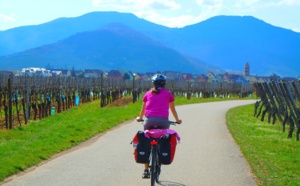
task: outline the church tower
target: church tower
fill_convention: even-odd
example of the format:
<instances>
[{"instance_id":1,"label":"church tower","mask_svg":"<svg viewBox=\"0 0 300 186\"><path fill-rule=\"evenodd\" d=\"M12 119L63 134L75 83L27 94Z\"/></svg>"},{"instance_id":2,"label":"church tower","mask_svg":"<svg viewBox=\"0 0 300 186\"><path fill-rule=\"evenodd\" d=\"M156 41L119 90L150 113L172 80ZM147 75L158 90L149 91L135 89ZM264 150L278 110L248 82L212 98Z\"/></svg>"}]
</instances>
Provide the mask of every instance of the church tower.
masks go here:
<instances>
[{"instance_id":1,"label":"church tower","mask_svg":"<svg viewBox=\"0 0 300 186\"><path fill-rule=\"evenodd\" d=\"M250 74L250 67L247 61L244 68L244 74L245 76L249 76Z\"/></svg>"}]
</instances>

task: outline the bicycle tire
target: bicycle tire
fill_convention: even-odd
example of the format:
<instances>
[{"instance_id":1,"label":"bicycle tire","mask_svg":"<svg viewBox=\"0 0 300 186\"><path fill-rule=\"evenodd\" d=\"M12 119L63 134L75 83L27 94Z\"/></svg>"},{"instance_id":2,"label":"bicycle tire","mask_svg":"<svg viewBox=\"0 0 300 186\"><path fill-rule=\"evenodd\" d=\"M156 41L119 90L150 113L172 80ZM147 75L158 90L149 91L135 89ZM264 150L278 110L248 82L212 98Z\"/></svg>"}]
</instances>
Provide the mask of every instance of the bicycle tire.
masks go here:
<instances>
[{"instance_id":1,"label":"bicycle tire","mask_svg":"<svg viewBox=\"0 0 300 186\"><path fill-rule=\"evenodd\" d=\"M155 178L156 182L157 183L159 184L160 183L159 179L160 173L160 166L158 163L157 165L156 168L157 166L156 171L156 180Z\"/></svg>"},{"instance_id":2,"label":"bicycle tire","mask_svg":"<svg viewBox=\"0 0 300 186\"><path fill-rule=\"evenodd\" d=\"M151 186L155 186L155 184L157 176L156 167L157 169L156 164L157 159L156 150L156 146L153 146L151 153L151 168L150 166L151 171L150 175L151 177Z\"/></svg>"},{"instance_id":3,"label":"bicycle tire","mask_svg":"<svg viewBox=\"0 0 300 186\"><path fill-rule=\"evenodd\" d=\"M156 151L155 155L156 153L156 183L160 184L159 178L161 171L161 165L159 153L159 147L157 147Z\"/></svg>"}]
</instances>

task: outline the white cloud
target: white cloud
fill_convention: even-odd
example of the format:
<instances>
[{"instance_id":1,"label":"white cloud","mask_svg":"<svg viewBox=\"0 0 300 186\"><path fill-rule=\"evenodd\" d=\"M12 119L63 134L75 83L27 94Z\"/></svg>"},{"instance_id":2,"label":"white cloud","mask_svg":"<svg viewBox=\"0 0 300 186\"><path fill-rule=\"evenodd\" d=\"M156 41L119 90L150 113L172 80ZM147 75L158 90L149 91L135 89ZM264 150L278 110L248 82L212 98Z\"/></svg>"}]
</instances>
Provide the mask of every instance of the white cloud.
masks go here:
<instances>
[{"instance_id":1,"label":"white cloud","mask_svg":"<svg viewBox=\"0 0 300 186\"><path fill-rule=\"evenodd\" d=\"M220 6L223 2L223 0L196 0L196 3L201 6Z\"/></svg>"},{"instance_id":2,"label":"white cloud","mask_svg":"<svg viewBox=\"0 0 300 186\"><path fill-rule=\"evenodd\" d=\"M161 15L153 11L142 11L144 10L140 11L133 12L135 15L141 18L143 18L149 21L153 22L158 23L157 20L159 20L163 18L164 19Z\"/></svg>"},{"instance_id":3,"label":"white cloud","mask_svg":"<svg viewBox=\"0 0 300 186\"><path fill-rule=\"evenodd\" d=\"M133 13L139 17L150 21L158 24L170 27L185 27L183 26L194 24L207 19L220 13L222 8L222 4L223 0L199 0L196 2L200 5L197 9L196 4L188 10L184 11L180 13L176 12L176 11L184 8L184 4L189 6L192 4L187 2L179 4L180 1L174 2L176 1L164 0L149 0L143 1L127 0L127 1L135 2L135 11L131 13ZM169 11L159 11L161 10L171 10Z\"/></svg>"},{"instance_id":4,"label":"white cloud","mask_svg":"<svg viewBox=\"0 0 300 186\"><path fill-rule=\"evenodd\" d=\"M234 6L240 8L247 8L258 5L258 4L262 4L260 1L262 0L255 0L241 1L239 0L235 2Z\"/></svg>"},{"instance_id":5,"label":"white cloud","mask_svg":"<svg viewBox=\"0 0 300 186\"><path fill-rule=\"evenodd\" d=\"M115 1L117 0L93 0L92 2L93 6L99 7L99 8L107 10L111 10L123 12L130 12L136 15L141 18L143 18L152 22L168 26L172 26L170 27L181 25L179 24L174 24L178 21L175 20L183 20L188 18L184 18L185 16L174 17L169 15L172 14L172 11L175 11L181 8L181 5L171 0L139 0L141 1L133 0L118 0L118 2Z\"/></svg>"},{"instance_id":6,"label":"white cloud","mask_svg":"<svg viewBox=\"0 0 300 186\"><path fill-rule=\"evenodd\" d=\"M16 19L14 17L6 15L0 13L0 21L9 22L16 21Z\"/></svg>"},{"instance_id":7,"label":"white cloud","mask_svg":"<svg viewBox=\"0 0 300 186\"><path fill-rule=\"evenodd\" d=\"M181 6L178 4L172 1L164 0L165 1L159 0L155 0L157 1L153 1L150 5L149 3L149 6L155 9L173 9L171 10L179 9Z\"/></svg>"},{"instance_id":8,"label":"white cloud","mask_svg":"<svg viewBox=\"0 0 300 186\"><path fill-rule=\"evenodd\" d=\"M190 23L191 24L199 22L207 19L214 16L221 14L222 11L225 7L224 6L225 1L223 0L196 0L197 5L199 6L198 8L197 15L195 15L191 18ZM194 11L195 13L195 10Z\"/></svg>"},{"instance_id":9,"label":"white cloud","mask_svg":"<svg viewBox=\"0 0 300 186\"><path fill-rule=\"evenodd\" d=\"M181 15L179 16L170 18L168 23L164 23L170 27L183 27L188 25L195 24L197 22L204 20L204 18L199 18L194 16L188 15Z\"/></svg>"},{"instance_id":10,"label":"white cloud","mask_svg":"<svg viewBox=\"0 0 300 186\"><path fill-rule=\"evenodd\" d=\"M154 10L170 9L172 10L179 9L181 6L175 2L170 0L145 0L141 1L133 0L118 0L120 1L112 0L93 0L92 3L93 6L101 7L102 6L126 9L135 11L139 10L156 9Z\"/></svg>"},{"instance_id":11,"label":"white cloud","mask_svg":"<svg viewBox=\"0 0 300 186\"><path fill-rule=\"evenodd\" d=\"M296 32L300 33L300 30L296 28L292 28L291 30L295 32Z\"/></svg>"},{"instance_id":12,"label":"white cloud","mask_svg":"<svg viewBox=\"0 0 300 186\"><path fill-rule=\"evenodd\" d=\"M115 0L93 0L92 3L93 6L99 8L99 10L104 11L112 11L127 12L131 12L132 8L133 10L133 5L128 2L128 0L124 0L119 2L118 0L118 2Z\"/></svg>"},{"instance_id":13,"label":"white cloud","mask_svg":"<svg viewBox=\"0 0 300 186\"><path fill-rule=\"evenodd\" d=\"M102 4L109 4L111 2L113 5L114 1L115 0L108 1L110 0L92 0L92 5L94 6L98 6Z\"/></svg>"},{"instance_id":14,"label":"white cloud","mask_svg":"<svg viewBox=\"0 0 300 186\"><path fill-rule=\"evenodd\" d=\"M300 6L300 1L298 0L263 0L251 0L245 1L237 0L235 4L235 6L241 8L245 9L254 8L267 8L274 7L291 6Z\"/></svg>"},{"instance_id":15,"label":"white cloud","mask_svg":"<svg viewBox=\"0 0 300 186\"><path fill-rule=\"evenodd\" d=\"M272 3L276 6L300 6L300 1L298 0L279 0L279 1Z\"/></svg>"},{"instance_id":16,"label":"white cloud","mask_svg":"<svg viewBox=\"0 0 300 186\"><path fill-rule=\"evenodd\" d=\"M163 16L153 11L137 11L139 12L134 12L135 15L139 17L143 18L149 21L162 25L174 28L175 27L182 27L191 24L193 24L198 21L197 17L189 15L172 16L172 17Z\"/></svg>"}]
</instances>

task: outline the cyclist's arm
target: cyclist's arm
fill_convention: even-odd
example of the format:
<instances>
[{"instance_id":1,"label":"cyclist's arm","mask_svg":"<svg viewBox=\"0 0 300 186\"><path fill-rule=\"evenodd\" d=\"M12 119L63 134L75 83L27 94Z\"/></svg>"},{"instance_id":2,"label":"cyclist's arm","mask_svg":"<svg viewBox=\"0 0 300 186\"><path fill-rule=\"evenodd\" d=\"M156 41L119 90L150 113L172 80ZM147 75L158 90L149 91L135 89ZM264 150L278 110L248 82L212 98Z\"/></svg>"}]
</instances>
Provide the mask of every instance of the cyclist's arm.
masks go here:
<instances>
[{"instance_id":1,"label":"cyclist's arm","mask_svg":"<svg viewBox=\"0 0 300 186\"><path fill-rule=\"evenodd\" d=\"M176 123L181 124L182 121L178 118L178 115L175 108L174 102L170 102L169 105L171 111L176 121Z\"/></svg>"},{"instance_id":2,"label":"cyclist's arm","mask_svg":"<svg viewBox=\"0 0 300 186\"><path fill-rule=\"evenodd\" d=\"M146 105L145 102L143 102L142 109L141 109L139 118L135 119L138 121L141 121L142 120L145 113L145 109Z\"/></svg>"}]
</instances>

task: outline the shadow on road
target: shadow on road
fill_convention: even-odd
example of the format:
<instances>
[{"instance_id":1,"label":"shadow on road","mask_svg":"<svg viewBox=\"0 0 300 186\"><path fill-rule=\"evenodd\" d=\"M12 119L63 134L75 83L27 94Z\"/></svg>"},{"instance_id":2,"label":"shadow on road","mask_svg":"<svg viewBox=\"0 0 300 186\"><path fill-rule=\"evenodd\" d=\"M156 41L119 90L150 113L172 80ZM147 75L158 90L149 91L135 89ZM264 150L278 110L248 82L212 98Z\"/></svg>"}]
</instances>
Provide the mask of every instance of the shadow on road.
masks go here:
<instances>
[{"instance_id":1,"label":"shadow on road","mask_svg":"<svg viewBox=\"0 0 300 186\"><path fill-rule=\"evenodd\" d=\"M167 181L160 181L159 185L166 186L187 186L187 185L179 183Z\"/></svg>"}]
</instances>

